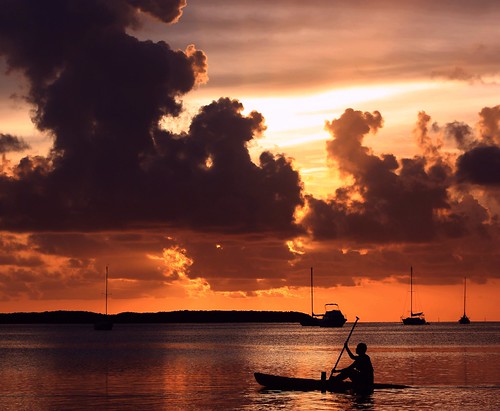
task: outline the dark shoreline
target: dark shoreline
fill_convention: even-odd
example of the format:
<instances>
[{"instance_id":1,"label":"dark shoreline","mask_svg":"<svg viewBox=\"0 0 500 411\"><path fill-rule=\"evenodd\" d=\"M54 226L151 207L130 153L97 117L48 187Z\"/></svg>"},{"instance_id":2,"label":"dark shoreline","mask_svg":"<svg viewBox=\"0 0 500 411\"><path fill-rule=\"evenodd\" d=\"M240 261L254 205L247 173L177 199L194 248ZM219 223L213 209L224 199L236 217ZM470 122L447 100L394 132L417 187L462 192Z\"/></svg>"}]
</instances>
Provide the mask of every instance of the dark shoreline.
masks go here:
<instances>
[{"instance_id":1,"label":"dark shoreline","mask_svg":"<svg viewBox=\"0 0 500 411\"><path fill-rule=\"evenodd\" d=\"M108 319L116 324L149 323L247 323L251 322L270 323L298 323L310 316L301 312L259 311L191 311L185 310L180 311L149 313L144 313L126 312L108 315ZM103 319L104 315L97 313L85 311L46 311L44 312L30 312L0 313L0 324L91 324Z\"/></svg>"}]
</instances>

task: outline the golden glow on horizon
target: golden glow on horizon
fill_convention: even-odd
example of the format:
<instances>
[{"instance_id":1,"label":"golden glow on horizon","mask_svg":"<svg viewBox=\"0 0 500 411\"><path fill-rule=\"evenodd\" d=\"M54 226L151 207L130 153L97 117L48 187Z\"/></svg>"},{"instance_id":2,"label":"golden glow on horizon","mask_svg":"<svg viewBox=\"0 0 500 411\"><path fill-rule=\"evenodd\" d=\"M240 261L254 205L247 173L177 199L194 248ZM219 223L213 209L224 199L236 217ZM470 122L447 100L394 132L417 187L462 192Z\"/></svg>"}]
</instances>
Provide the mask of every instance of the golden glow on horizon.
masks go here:
<instances>
[{"instance_id":1,"label":"golden glow on horizon","mask_svg":"<svg viewBox=\"0 0 500 411\"><path fill-rule=\"evenodd\" d=\"M306 313L310 311L309 286L293 287L286 286L266 288L266 278L258 282L263 289L250 292L242 291L219 292L213 290L204 278L189 278L186 271L193 262L182 247L175 246L165 249L161 255L148 255L149 259L160 262L166 270L165 286L156 290L144 288L144 293L138 293L142 282L135 279L110 277L109 313L117 313L127 311L145 312L187 310L251 310L298 311ZM357 315L364 321L399 321L407 308L409 290L406 279L391 278L383 280L369 280L357 278L354 285L315 289L315 311L322 312L325 303L336 302L350 321ZM102 286L100 279L89 289L83 288L67 289L63 299L58 293L46 293L43 299L39 298L34 299L32 294L19 294L16 300L0 301L0 311L88 310L102 312ZM417 302L430 322L445 321L457 321L462 314L463 294L462 282L451 285L418 285ZM500 313L496 302L500 281L490 280L485 283L469 282L468 287L467 313L473 322L498 320ZM300 253L313 245L298 239L287 245ZM57 273L57 267L65 266L64 259L58 257L49 262ZM16 234L15 239L22 243L27 241L29 236L25 234ZM49 265L48 258L43 261ZM344 252L352 251L345 248ZM55 281L61 280L56 276Z\"/></svg>"},{"instance_id":2,"label":"golden glow on horizon","mask_svg":"<svg viewBox=\"0 0 500 411\"><path fill-rule=\"evenodd\" d=\"M228 292L215 292L207 289L201 284L192 284L194 293L188 297L185 293L175 290L166 298L143 297L119 299L112 291L109 302L109 312L113 314L126 311L139 312L147 312L189 310L250 310L295 311L310 313L310 296L309 287L300 287L291 289L284 287L259 291L249 294L240 291ZM333 302L337 303L350 322L358 315L363 322L400 322L400 318L408 308L408 284L392 279L384 281L363 280L355 286L330 288L315 288L314 301L315 312L323 312L324 304ZM463 284L443 286L429 285L418 287L419 306L423 309L427 320L431 322L448 321L457 322L463 312ZM497 296L500 280L491 280L486 284L468 283L467 314L472 322L498 321L500 314L497 302ZM12 301L0 301L0 311L5 312L21 311L88 310L99 312L102 308L102 296L94 300L83 300L74 295L65 300L26 300L23 304L23 309L12 309Z\"/></svg>"}]
</instances>

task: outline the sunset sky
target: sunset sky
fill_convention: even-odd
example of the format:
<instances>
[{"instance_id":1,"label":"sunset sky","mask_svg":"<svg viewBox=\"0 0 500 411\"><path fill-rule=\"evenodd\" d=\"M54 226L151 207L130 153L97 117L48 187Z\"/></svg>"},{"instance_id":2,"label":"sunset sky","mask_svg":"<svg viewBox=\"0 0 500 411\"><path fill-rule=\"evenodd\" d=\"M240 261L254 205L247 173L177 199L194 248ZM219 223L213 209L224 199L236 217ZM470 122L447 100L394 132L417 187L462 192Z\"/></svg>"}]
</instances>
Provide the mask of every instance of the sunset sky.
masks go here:
<instances>
[{"instance_id":1,"label":"sunset sky","mask_svg":"<svg viewBox=\"0 0 500 411\"><path fill-rule=\"evenodd\" d=\"M413 265L416 308L424 311L428 321L456 321L463 313L463 280L467 276L467 313L472 321L500 320L500 24L500 7L497 0L336 1L180 0L3 0L0 17L0 311L84 310L102 312L105 266L109 267L110 312L232 309L310 312L309 271L315 267L315 312L322 312L324 303L336 302L350 321L397 321L409 311L409 272Z\"/></svg>"}]
</instances>

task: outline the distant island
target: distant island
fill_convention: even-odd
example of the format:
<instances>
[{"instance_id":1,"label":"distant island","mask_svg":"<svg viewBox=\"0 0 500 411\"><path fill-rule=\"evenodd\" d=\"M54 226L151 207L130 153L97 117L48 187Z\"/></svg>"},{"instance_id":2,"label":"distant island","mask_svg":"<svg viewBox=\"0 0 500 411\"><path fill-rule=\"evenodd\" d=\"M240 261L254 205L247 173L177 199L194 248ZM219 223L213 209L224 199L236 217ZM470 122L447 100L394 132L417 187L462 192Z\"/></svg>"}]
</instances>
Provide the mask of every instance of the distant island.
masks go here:
<instances>
[{"instance_id":1,"label":"distant island","mask_svg":"<svg viewBox=\"0 0 500 411\"><path fill-rule=\"evenodd\" d=\"M252 322L261 323L299 323L310 316L301 312L257 311L193 311L185 310L180 311L149 313L144 313L126 312L108 315L109 320L116 324L163 323L248 323ZM79 324L94 323L103 318L103 314L85 311L46 311L44 312L32 312L0 313L0 324Z\"/></svg>"}]
</instances>

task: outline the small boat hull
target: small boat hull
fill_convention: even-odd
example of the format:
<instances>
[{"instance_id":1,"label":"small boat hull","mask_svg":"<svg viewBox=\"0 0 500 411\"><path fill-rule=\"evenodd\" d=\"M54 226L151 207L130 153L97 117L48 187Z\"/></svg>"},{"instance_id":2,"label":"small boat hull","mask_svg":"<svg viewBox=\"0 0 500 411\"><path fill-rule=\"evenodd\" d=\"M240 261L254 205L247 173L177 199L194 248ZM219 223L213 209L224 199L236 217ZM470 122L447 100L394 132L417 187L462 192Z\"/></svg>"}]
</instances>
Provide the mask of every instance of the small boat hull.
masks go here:
<instances>
[{"instance_id":1,"label":"small boat hull","mask_svg":"<svg viewBox=\"0 0 500 411\"><path fill-rule=\"evenodd\" d=\"M314 317L308 316L308 317L301 320L300 323L303 326L318 326L320 325L320 321L319 319Z\"/></svg>"},{"instance_id":2,"label":"small boat hull","mask_svg":"<svg viewBox=\"0 0 500 411\"><path fill-rule=\"evenodd\" d=\"M345 319L331 320L327 320L311 317L310 318L304 319L299 322L303 326L317 327L328 328L342 328L346 321Z\"/></svg>"},{"instance_id":3,"label":"small boat hull","mask_svg":"<svg viewBox=\"0 0 500 411\"><path fill-rule=\"evenodd\" d=\"M470 324L470 319L464 314L465 315L461 317L458 322L461 324Z\"/></svg>"},{"instance_id":4,"label":"small boat hull","mask_svg":"<svg viewBox=\"0 0 500 411\"><path fill-rule=\"evenodd\" d=\"M321 327L330 327L339 328L343 326L347 320L340 310L339 308L331 310L326 310L326 311L319 325ZM339 306L336 304L330 304L332 305Z\"/></svg>"},{"instance_id":5,"label":"small boat hull","mask_svg":"<svg viewBox=\"0 0 500 411\"><path fill-rule=\"evenodd\" d=\"M295 378L259 373L254 373L255 378L258 383L268 389L272 389L288 391L307 391L322 390L326 383L326 381L303 378Z\"/></svg>"},{"instance_id":6,"label":"small boat hull","mask_svg":"<svg viewBox=\"0 0 500 411\"><path fill-rule=\"evenodd\" d=\"M341 328L345 324L347 320L340 310L341 309L335 309L331 310L326 310L325 314L319 316L314 317L310 316L300 321L301 326L315 326L329 328ZM338 305L336 304L329 304L332 305Z\"/></svg>"},{"instance_id":7,"label":"small boat hull","mask_svg":"<svg viewBox=\"0 0 500 411\"><path fill-rule=\"evenodd\" d=\"M305 378L299 378L280 376L261 373L254 373L256 381L261 385L270 390L293 391L326 391L338 393L353 392L369 394L374 389L397 389L410 388L404 385L386 384L375 383L373 386L367 387L355 387L350 381L336 382L329 380L320 380Z\"/></svg>"},{"instance_id":8,"label":"small boat hull","mask_svg":"<svg viewBox=\"0 0 500 411\"><path fill-rule=\"evenodd\" d=\"M407 318L403 318L402 321L404 325L426 325L430 324L423 318L419 317L405 317Z\"/></svg>"},{"instance_id":9,"label":"small boat hull","mask_svg":"<svg viewBox=\"0 0 500 411\"><path fill-rule=\"evenodd\" d=\"M337 303L331 303L325 304L325 314L314 314L314 308L313 303L314 299L313 294L314 287L313 286L313 269L311 266L311 277L310 281L311 293L311 316L308 316L300 321L301 326L312 326L334 328L340 328L344 325L347 320L340 310L340 309ZM329 311L328 307L333 307Z\"/></svg>"}]
</instances>

